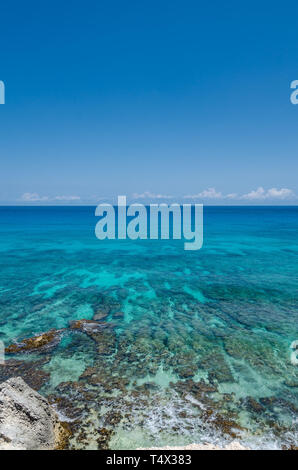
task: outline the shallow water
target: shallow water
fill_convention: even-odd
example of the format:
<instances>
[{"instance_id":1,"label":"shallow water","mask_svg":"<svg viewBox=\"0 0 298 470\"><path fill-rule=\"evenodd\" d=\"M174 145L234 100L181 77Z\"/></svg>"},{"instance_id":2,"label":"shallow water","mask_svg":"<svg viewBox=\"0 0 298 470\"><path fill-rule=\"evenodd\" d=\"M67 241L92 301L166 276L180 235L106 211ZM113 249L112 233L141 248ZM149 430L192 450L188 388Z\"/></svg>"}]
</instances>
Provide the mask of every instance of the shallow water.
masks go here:
<instances>
[{"instance_id":1,"label":"shallow water","mask_svg":"<svg viewBox=\"0 0 298 470\"><path fill-rule=\"evenodd\" d=\"M64 329L61 342L49 349L8 359L21 361L9 367L0 366L0 378L42 371L35 387L55 402L58 410L73 423L80 422L71 443L74 448L133 448L208 441L223 442L233 438L232 422L242 428L235 431L239 439L253 447L279 448L297 444L297 366L291 363L291 343L298 339L297 317L298 307L298 207L208 207L204 209L204 245L201 251L185 252L181 241L98 241L93 233L96 221L93 207L1 207L0 212L0 249L2 264L0 275L0 338L7 346L14 342L51 329ZM108 315L102 318L111 327L104 329L98 341L82 332L69 329L69 322L81 319L91 320L98 311Z\"/></svg>"}]
</instances>

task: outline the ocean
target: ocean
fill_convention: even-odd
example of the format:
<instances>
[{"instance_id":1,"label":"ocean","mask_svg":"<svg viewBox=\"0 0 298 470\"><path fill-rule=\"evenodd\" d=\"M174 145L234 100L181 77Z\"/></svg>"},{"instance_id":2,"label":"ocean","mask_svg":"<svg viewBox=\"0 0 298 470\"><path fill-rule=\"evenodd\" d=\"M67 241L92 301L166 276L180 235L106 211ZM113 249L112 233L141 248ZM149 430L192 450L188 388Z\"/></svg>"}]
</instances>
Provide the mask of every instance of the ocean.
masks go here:
<instances>
[{"instance_id":1,"label":"ocean","mask_svg":"<svg viewBox=\"0 0 298 470\"><path fill-rule=\"evenodd\" d=\"M95 207L28 207L0 207L0 339L7 346L55 329L56 340L46 346L6 354L6 365L0 365L0 381L12 376L20 376L53 403L59 414L73 428L69 448L135 449L143 447L210 442L221 445L235 439L252 448L280 449L298 445L297 412L298 371L291 346L298 338L298 207L204 207L204 244L200 251L184 251L182 240L98 240L95 236ZM85 324L79 320L95 320Z\"/></svg>"}]
</instances>

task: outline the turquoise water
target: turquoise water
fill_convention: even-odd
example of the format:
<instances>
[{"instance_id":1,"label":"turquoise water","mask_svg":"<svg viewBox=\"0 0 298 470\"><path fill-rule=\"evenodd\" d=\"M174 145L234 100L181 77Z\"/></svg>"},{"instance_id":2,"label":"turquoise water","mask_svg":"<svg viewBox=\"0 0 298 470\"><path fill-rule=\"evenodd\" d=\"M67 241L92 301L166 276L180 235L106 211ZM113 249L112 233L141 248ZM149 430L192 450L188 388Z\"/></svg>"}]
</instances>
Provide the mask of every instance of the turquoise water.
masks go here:
<instances>
[{"instance_id":1,"label":"turquoise water","mask_svg":"<svg viewBox=\"0 0 298 470\"><path fill-rule=\"evenodd\" d=\"M227 442L233 438L232 423L242 428L235 431L237 439L254 448L278 448L297 444L297 366L291 362L291 343L298 339L298 207L208 207L204 209L204 245L201 251L185 252L182 241L98 241L94 234L96 220L93 207L1 207L0 212L0 242L1 260L0 283L0 339L7 345L53 329L63 329L60 340L52 347L6 358L6 366L0 366L0 380L12 375L21 375L54 403L59 413L74 426L71 448L128 448L197 442ZM70 321L82 319L91 320L97 313L103 314L104 328L96 340L84 332L69 329Z\"/></svg>"}]
</instances>

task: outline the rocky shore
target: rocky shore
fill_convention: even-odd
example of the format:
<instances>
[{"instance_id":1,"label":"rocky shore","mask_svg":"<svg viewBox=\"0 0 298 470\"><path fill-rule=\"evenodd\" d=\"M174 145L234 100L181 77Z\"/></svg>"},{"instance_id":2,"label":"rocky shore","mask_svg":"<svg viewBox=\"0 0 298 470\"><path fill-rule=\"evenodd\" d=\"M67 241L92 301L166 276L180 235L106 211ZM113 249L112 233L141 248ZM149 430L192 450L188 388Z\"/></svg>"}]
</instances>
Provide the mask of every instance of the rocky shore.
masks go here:
<instances>
[{"instance_id":1,"label":"rocky shore","mask_svg":"<svg viewBox=\"0 0 298 470\"><path fill-rule=\"evenodd\" d=\"M5 365L0 368L0 449L67 449L76 450L133 449L141 447L152 449L157 443L166 446L159 449L177 449L166 445L184 433L183 441L192 443L176 450L247 450L238 442L247 435L255 439L256 445L246 440L247 445L259 448L297 449L294 426L279 423L276 410L281 410L291 418L297 414L296 406L284 397L268 396L238 396L231 390L221 391L221 384L232 383L232 374L225 357L217 351L205 354L206 340L192 333L193 346L201 351L200 367L209 374L204 377L196 377L192 354L183 351L183 344L173 330L170 337L165 337L163 330L156 326L156 338L148 333L147 323L141 331L133 331L133 326L119 335L116 323L123 314L118 305L96 309L93 318L70 321L67 327L51 330L25 339L19 338L5 348L6 358ZM262 434L274 436L275 442L267 444ZM230 342L230 353L236 355L238 348ZM289 390L297 385L294 381L286 383ZM202 440L201 429L208 443L195 444ZM239 419L240 413L247 416L245 424ZM112 321L103 321L112 310ZM222 448L211 443L221 442ZM251 429L244 426L248 423Z\"/></svg>"},{"instance_id":2,"label":"rocky shore","mask_svg":"<svg viewBox=\"0 0 298 470\"><path fill-rule=\"evenodd\" d=\"M20 378L13 378L8 380L0 385L0 450L63 450L69 438L69 432L66 424L60 421L57 414L44 397L33 390ZM222 449L217 446L210 444L199 445L194 443L184 447L174 447L152 448L157 450L248 450L236 441Z\"/></svg>"},{"instance_id":3,"label":"rocky shore","mask_svg":"<svg viewBox=\"0 0 298 470\"><path fill-rule=\"evenodd\" d=\"M0 450L58 450L64 448L69 436L67 424L60 422L58 417L54 410L49 404L46 399L32 389L20 378L11 378L0 385Z\"/></svg>"}]
</instances>

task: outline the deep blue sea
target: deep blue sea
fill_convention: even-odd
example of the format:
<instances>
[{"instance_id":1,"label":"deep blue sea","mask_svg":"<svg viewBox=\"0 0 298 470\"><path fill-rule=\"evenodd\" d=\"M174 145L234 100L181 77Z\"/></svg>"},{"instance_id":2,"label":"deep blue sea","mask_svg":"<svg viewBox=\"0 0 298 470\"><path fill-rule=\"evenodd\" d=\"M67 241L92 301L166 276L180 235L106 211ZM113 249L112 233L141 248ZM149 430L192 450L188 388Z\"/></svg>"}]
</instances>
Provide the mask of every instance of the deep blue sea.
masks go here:
<instances>
[{"instance_id":1,"label":"deep blue sea","mask_svg":"<svg viewBox=\"0 0 298 470\"><path fill-rule=\"evenodd\" d=\"M223 443L235 439L253 448L279 448L297 445L297 407L298 367L293 361L292 343L298 339L298 207L204 207L204 245L200 251L184 251L182 241L173 240L99 241L94 232L97 220L94 207L0 207L0 214L0 338L6 346L52 329L62 329L61 337L52 347L6 357L6 366L0 366L0 380L16 374L34 382L37 389L54 403L59 413L71 423L75 423L70 448L102 448L121 449L206 442ZM95 337L69 327L74 320L94 319L102 330Z\"/></svg>"}]
</instances>

